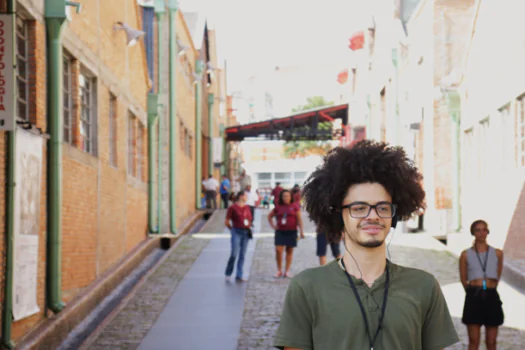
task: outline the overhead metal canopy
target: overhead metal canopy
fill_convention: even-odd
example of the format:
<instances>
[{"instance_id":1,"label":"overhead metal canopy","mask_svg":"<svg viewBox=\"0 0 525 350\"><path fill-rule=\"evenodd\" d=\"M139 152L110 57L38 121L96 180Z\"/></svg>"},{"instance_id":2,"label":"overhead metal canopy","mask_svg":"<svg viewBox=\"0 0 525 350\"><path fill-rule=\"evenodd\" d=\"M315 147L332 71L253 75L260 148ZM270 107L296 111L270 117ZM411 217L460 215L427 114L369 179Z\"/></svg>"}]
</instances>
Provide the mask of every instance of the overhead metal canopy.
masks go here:
<instances>
[{"instance_id":1,"label":"overhead metal canopy","mask_svg":"<svg viewBox=\"0 0 525 350\"><path fill-rule=\"evenodd\" d=\"M229 127L225 129L226 133L226 141L240 141L250 137L256 137L268 140L300 141L313 140L330 140L345 136L345 127L335 131L332 124L336 119L340 119L343 126L348 124L348 104L341 104L341 105L321 107L314 109L299 112L283 118L267 120L259 122Z\"/></svg>"}]
</instances>

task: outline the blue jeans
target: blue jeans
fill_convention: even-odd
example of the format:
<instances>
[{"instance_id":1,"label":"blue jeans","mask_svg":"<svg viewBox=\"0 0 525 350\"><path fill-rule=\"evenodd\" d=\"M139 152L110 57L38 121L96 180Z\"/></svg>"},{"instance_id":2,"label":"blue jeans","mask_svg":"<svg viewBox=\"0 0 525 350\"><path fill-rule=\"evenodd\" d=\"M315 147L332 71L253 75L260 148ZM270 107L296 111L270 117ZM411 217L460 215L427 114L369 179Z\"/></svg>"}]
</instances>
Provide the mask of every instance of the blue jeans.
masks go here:
<instances>
[{"instance_id":1,"label":"blue jeans","mask_svg":"<svg viewBox=\"0 0 525 350\"><path fill-rule=\"evenodd\" d=\"M242 279L243 275L243 268L246 251L249 240L248 235L248 229L231 228L231 253L227 263L225 274L228 277L232 275L236 258L238 257L236 275L236 279Z\"/></svg>"}]
</instances>

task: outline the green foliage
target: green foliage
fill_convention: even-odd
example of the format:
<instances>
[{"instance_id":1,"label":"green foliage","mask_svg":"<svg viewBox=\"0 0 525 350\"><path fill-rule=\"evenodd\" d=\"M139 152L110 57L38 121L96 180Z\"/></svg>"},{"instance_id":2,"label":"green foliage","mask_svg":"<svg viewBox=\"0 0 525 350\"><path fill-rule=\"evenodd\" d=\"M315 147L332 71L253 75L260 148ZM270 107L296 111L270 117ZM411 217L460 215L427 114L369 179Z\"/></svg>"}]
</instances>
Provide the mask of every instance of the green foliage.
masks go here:
<instances>
[{"instance_id":1,"label":"green foliage","mask_svg":"<svg viewBox=\"0 0 525 350\"><path fill-rule=\"evenodd\" d=\"M305 157L309 155L325 155L332 147L330 141L289 141L284 144L284 156L287 158L296 158ZM321 96L315 96L307 98L307 104L291 109L293 113L304 111L321 107L333 105L334 101L327 101ZM318 123L318 130L331 130L331 122Z\"/></svg>"}]
</instances>

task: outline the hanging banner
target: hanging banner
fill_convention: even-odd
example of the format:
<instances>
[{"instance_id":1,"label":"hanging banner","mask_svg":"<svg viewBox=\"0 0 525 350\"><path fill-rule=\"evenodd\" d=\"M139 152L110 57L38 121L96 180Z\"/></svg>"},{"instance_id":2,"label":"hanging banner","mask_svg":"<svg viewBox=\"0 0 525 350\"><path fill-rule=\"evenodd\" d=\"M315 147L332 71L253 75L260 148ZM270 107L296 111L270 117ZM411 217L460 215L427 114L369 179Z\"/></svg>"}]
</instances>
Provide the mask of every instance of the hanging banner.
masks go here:
<instances>
[{"instance_id":1,"label":"hanging banner","mask_svg":"<svg viewBox=\"0 0 525 350\"><path fill-rule=\"evenodd\" d=\"M16 144L16 174L15 181L17 185L14 191L14 263L13 286L13 316L15 321L37 313L39 310L37 302L38 243L39 235L42 161L43 143L43 138L22 130L18 130Z\"/></svg>"},{"instance_id":2,"label":"hanging banner","mask_svg":"<svg viewBox=\"0 0 525 350\"><path fill-rule=\"evenodd\" d=\"M223 161L223 138L219 137L215 137L214 139L213 137L213 163L216 164L221 164Z\"/></svg>"},{"instance_id":3,"label":"hanging banner","mask_svg":"<svg viewBox=\"0 0 525 350\"><path fill-rule=\"evenodd\" d=\"M13 37L13 25L14 15L10 14L0 14L0 130L13 131L15 126L14 117L14 75L15 73L13 61L13 52L14 48Z\"/></svg>"}]
</instances>

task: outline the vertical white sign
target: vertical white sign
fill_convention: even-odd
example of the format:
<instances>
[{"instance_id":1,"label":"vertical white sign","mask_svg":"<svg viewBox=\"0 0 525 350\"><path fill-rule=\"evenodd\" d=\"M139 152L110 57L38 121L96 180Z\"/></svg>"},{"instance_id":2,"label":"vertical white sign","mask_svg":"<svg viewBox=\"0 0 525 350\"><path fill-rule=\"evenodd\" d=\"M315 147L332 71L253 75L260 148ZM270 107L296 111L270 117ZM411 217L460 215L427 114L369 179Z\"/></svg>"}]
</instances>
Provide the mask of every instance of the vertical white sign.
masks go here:
<instances>
[{"instance_id":1,"label":"vertical white sign","mask_svg":"<svg viewBox=\"0 0 525 350\"><path fill-rule=\"evenodd\" d=\"M13 292L13 314L14 320L19 320L38 312L37 295L38 250L41 185L43 138L22 130L18 130L16 144L16 185L14 195L15 202L14 211L14 259Z\"/></svg>"},{"instance_id":2,"label":"vertical white sign","mask_svg":"<svg viewBox=\"0 0 525 350\"><path fill-rule=\"evenodd\" d=\"M13 52L14 48L13 41L13 23L14 15L10 14L0 14L0 130L14 130L14 81L15 73L13 61Z\"/></svg>"},{"instance_id":3,"label":"vertical white sign","mask_svg":"<svg viewBox=\"0 0 525 350\"><path fill-rule=\"evenodd\" d=\"M213 161L215 164L220 163L222 163L223 159L223 139L220 137L216 137L214 138L213 139Z\"/></svg>"}]
</instances>

